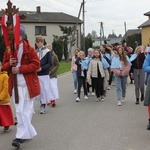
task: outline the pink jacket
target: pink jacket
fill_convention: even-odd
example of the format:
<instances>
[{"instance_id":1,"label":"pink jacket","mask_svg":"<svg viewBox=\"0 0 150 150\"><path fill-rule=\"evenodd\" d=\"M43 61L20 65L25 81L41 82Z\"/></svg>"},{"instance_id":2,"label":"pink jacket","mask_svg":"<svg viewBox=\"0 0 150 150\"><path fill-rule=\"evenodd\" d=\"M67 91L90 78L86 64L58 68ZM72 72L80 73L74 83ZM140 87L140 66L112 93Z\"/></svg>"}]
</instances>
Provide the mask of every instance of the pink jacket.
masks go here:
<instances>
[{"instance_id":1,"label":"pink jacket","mask_svg":"<svg viewBox=\"0 0 150 150\"><path fill-rule=\"evenodd\" d=\"M71 71L77 71L77 65L75 63L76 59L74 55L72 58L71 67Z\"/></svg>"},{"instance_id":2,"label":"pink jacket","mask_svg":"<svg viewBox=\"0 0 150 150\"><path fill-rule=\"evenodd\" d=\"M122 65L122 76L128 76L129 74L129 72L131 67L129 63L126 65L122 62L121 61ZM120 76L120 69L112 69L112 71L113 71L115 76Z\"/></svg>"}]
</instances>

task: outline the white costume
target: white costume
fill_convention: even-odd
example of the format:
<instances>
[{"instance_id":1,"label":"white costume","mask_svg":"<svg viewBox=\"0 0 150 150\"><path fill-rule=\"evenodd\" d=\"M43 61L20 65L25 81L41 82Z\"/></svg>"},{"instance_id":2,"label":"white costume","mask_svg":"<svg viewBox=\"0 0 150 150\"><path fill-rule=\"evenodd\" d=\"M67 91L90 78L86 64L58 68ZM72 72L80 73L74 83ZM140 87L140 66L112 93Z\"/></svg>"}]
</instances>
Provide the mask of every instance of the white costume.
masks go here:
<instances>
[{"instance_id":1,"label":"white costume","mask_svg":"<svg viewBox=\"0 0 150 150\"><path fill-rule=\"evenodd\" d=\"M37 134L34 128L31 123L32 117L34 110L34 98L30 99L28 90L25 79L24 78L23 74L17 74L18 88L19 103L17 104L15 104L15 99L14 90L13 88L12 95L12 99L14 102L14 103L16 110L16 116L18 121L17 128L16 138L23 139L31 139ZM21 64L21 60L23 52L23 44L20 44L18 52L18 62L17 66L18 68Z\"/></svg>"},{"instance_id":2,"label":"white costume","mask_svg":"<svg viewBox=\"0 0 150 150\"><path fill-rule=\"evenodd\" d=\"M49 79L49 74L44 74L46 75L38 75L38 77L39 79L41 92L39 96L37 96L37 100L40 100L41 102L41 104L45 104L49 103L51 95L50 90L51 86L50 88ZM40 60L42 60L47 53L50 52L49 49L48 49L44 47L40 48L38 50L37 56L38 55Z\"/></svg>"},{"instance_id":3,"label":"white costume","mask_svg":"<svg viewBox=\"0 0 150 150\"><path fill-rule=\"evenodd\" d=\"M55 100L59 98L58 87L57 82L57 78L50 78L50 88L51 86L50 90L51 96L50 100Z\"/></svg>"}]
</instances>

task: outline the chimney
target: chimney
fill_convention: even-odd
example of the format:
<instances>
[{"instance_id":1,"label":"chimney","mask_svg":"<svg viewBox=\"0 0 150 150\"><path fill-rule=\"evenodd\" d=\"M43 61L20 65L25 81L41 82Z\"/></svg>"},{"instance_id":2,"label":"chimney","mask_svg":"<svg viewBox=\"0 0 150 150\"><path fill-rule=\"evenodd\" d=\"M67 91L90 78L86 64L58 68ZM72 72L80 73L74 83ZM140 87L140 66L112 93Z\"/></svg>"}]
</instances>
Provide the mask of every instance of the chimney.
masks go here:
<instances>
[{"instance_id":1,"label":"chimney","mask_svg":"<svg viewBox=\"0 0 150 150\"><path fill-rule=\"evenodd\" d=\"M41 13L41 8L42 7L38 6L36 8L36 13Z\"/></svg>"}]
</instances>

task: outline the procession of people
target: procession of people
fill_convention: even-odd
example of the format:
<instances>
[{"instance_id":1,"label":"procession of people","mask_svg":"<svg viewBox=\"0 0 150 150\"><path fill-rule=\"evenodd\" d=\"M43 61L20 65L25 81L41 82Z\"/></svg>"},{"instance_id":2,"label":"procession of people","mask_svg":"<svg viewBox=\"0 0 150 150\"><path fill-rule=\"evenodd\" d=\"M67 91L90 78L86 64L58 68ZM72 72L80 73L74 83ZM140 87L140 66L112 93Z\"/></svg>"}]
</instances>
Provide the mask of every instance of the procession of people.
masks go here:
<instances>
[{"instance_id":1,"label":"procession of people","mask_svg":"<svg viewBox=\"0 0 150 150\"><path fill-rule=\"evenodd\" d=\"M48 105L55 107L59 98L59 91L57 83L57 71L59 67L59 62L58 57L54 52L51 44L45 44L45 39L40 35L35 38L36 49L30 45L27 36L25 26L19 25L19 31L18 42L16 40L13 46L16 48L15 54L12 54L6 44L8 38L4 37L5 46L0 48L5 50L1 61L0 59L0 126L2 126L5 133L10 131L11 126L15 124L15 117L16 119L16 134L11 144L16 148L20 148L20 145L26 141L33 139L38 133L32 123L32 119L34 112L34 103L36 99L40 106L39 114L44 115L46 112ZM141 103L148 108L148 122L147 129L150 130L150 53L150 48L142 45L137 46L135 50L129 46L120 44L116 46L105 43L98 48L89 47L86 52L81 49L77 48L74 49L74 55L71 61L71 69L73 80L71 81L73 93L77 95L75 100L71 99L79 104L83 101L82 94L87 103L91 95L95 101L98 103L107 101L108 90L111 90L112 82L115 82L116 94L116 104L114 105L121 107L127 100L127 87L128 79L129 77L132 85L134 81L135 95L135 104L138 105ZM13 117L13 113L11 103L11 99L14 104L15 110L15 114ZM4 34L6 35L5 30L3 29ZM15 84L17 80L17 85Z\"/></svg>"}]
</instances>

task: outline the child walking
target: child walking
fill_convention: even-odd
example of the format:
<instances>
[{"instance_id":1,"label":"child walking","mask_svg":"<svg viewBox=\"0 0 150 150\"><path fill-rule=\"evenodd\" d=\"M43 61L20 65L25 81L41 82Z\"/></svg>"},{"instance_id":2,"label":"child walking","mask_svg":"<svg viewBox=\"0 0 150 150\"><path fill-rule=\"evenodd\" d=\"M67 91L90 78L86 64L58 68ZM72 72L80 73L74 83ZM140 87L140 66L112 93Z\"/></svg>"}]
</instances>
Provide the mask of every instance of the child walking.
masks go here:
<instances>
[{"instance_id":1,"label":"child walking","mask_svg":"<svg viewBox=\"0 0 150 150\"><path fill-rule=\"evenodd\" d=\"M76 100L76 102L79 102L80 101L80 97L81 87L83 84L84 94L84 99L88 99L87 94L86 78L87 68L88 66L85 59L85 53L82 51L81 50L78 54L78 57L76 61L75 62L76 66L77 64L77 71L78 85L78 96Z\"/></svg>"},{"instance_id":2,"label":"child walking","mask_svg":"<svg viewBox=\"0 0 150 150\"><path fill-rule=\"evenodd\" d=\"M3 126L4 128L3 132L4 131L5 132L10 130L10 126L14 124L13 118L12 111L10 104L10 99L8 91L8 77L7 72L3 71L2 70L2 65L0 61L0 126Z\"/></svg>"},{"instance_id":3,"label":"child walking","mask_svg":"<svg viewBox=\"0 0 150 150\"><path fill-rule=\"evenodd\" d=\"M117 53L118 51L118 56L114 57L112 61L111 68L111 69L114 73L115 77L116 91L118 101L117 105L120 106L122 105L122 102L125 102L126 94L126 90L127 78L129 74L131 64L129 59L124 50L123 47L119 47Z\"/></svg>"},{"instance_id":4,"label":"child walking","mask_svg":"<svg viewBox=\"0 0 150 150\"><path fill-rule=\"evenodd\" d=\"M87 74L87 78L88 82L92 81L92 84L94 88L96 93L97 99L96 101L99 102L97 101L102 101L104 100L103 91L104 91L103 84L105 75L102 62L101 60L101 56L99 50L95 49L97 50L94 50L94 54L93 58L90 62L89 67Z\"/></svg>"}]
</instances>

